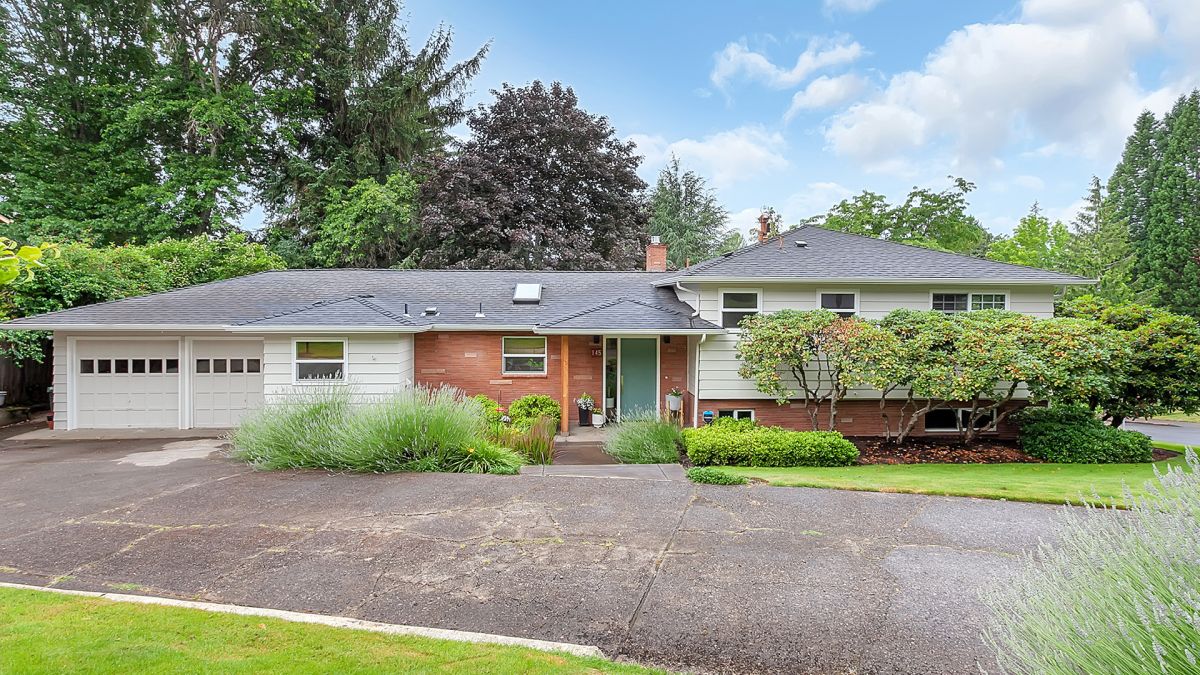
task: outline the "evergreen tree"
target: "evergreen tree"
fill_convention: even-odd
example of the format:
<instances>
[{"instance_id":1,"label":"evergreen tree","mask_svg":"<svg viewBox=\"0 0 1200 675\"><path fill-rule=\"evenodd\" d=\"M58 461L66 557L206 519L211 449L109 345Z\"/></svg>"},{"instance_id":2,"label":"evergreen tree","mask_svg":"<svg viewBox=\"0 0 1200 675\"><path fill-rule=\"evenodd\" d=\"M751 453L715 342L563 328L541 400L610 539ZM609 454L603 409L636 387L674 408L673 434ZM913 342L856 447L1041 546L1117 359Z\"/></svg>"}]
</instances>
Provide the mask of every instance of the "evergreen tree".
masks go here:
<instances>
[{"instance_id":1,"label":"evergreen tree","mask_svg":"<svg viewBox=\"0 0 1200 675\"><path fill-rule=\"evenodd\" d=\"M1144 255L1139 266L1145 270L1144 281L1158 304L1178 313L1200 316L1200 89L1178 100L1163 122L1161 158L1155 175L1145 236Z\"/></svg>"},{"instance_id":2,"label":"evergreen tree","mask_svg":"<svg viewBox=\"0 0 1200 675\"><path fill-rule=\"evenodd\" d=\"M656 185L650 197L650 234L660 236L668 251L668 263L675 269L713 257L726 243L729 235L727 231L728 213L702 177L692 171L682 171L677 157L673 156L667 166L660 171Z\"/></svg>"},{"instance_id":3,"label":"evergreen tree","mask_svg":"<svg viewBox=\"0 0 1200 675\"><path fill-rule=\"evenodd\" d=\"M1128 137L1122 156L1107 184L1106 204L1113 220L1124 222L1134 254L1139 261L1144 259L1150 209L1150 200L1158 164L1157 139L1160 131L1158 122L1152 112L1144 111L1136 120L1133 133ZM1139 263L1137 267L1139 272L1143 269Z\"/></svg>"},{"instance_id":4,"label":"evergreen tree","mask_svg":"<svg viewBox=\"0 0 1200 675\"><path fill-rule=\"evenodd\" d=\"M1093 176L1085 203L1072 222L1072 237L1068 253L1068 262L1066 271L1098 280L1097 287L1089 289L1071 288L1066 291L1069 296L1091 294L1112 302L1130 302L1134 297L1132 286L1132 270L1133 256L1130 244L1127 222L1114 217L1112 203L1106 196L1099 178Z\"/></svg>"}]
</instances>

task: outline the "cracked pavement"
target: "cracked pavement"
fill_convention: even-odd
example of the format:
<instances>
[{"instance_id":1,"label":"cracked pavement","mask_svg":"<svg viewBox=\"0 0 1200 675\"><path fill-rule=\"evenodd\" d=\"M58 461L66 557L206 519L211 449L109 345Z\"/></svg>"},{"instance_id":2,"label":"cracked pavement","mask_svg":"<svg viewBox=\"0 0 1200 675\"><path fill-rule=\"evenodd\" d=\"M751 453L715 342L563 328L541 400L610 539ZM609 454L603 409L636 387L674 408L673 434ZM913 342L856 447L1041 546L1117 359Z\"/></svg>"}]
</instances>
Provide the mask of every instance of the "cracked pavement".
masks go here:
<instances>
[{"instance_id":1,"label":"cracked pavement","mask_svg":"<svg viewBox=\"0 0 1200 675\"><path fill-rule=\"evenodd\" d=\"M1056 538L1056 507L966 499L792 488L704 486L681 482L529 475L514 477L437 474L355 475L318 472L256 472L217 453L158 462L119 462L133 454L162 451L165 441L0 441L0 580L75 589L128 592L349 616L370 620L597 645L611 657L689 671L911 673L974 673L991 664L979 635L983 614L977 589L1018 573L1021 552Z\"/></svg>"}]
</instances>

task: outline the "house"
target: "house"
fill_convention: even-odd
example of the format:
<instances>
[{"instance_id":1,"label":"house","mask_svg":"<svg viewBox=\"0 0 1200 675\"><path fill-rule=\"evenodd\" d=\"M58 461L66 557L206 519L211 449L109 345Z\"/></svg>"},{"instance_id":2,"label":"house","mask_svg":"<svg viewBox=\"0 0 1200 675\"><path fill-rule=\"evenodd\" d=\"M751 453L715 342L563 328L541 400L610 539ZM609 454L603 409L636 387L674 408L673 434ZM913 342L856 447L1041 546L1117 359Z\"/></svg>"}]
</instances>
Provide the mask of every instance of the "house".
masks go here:
<instances>
[{"instance_id":1,"label":"house","mask_svg":"<svg viewBox=\"0 0 1200 675\"><path fill-rule=\"evenodd\" d=\"M581 394L590 392L611 417L661 407L668 390L685 390L684 420L696 426L704 411L803 429L810 422L798 405L778 405L737 374L737 322L750 313L824 307L842 314L878 318L899 307L954 312L998 308L1051 317L1056 288L1091 282L1080 277L942 252L807 226L771 238L760 232L759 243L678 271L666 271L666 247L653 241L647 248L647 271L620 272L413 270L291 270L270 272L15 320L6 327L53 331L54 413L57 428L170 427L231 427L250 409L299 395L315 385L347 384L361 397L381 395L409 385L452 385L508 403L528 393L546 394L560 400L568 412ZM839 428L849 434L882 434L878 391L852 391L840 407ZM955 416L930 415L925 432L952 430Z\"/></svg>"}]
</instances>

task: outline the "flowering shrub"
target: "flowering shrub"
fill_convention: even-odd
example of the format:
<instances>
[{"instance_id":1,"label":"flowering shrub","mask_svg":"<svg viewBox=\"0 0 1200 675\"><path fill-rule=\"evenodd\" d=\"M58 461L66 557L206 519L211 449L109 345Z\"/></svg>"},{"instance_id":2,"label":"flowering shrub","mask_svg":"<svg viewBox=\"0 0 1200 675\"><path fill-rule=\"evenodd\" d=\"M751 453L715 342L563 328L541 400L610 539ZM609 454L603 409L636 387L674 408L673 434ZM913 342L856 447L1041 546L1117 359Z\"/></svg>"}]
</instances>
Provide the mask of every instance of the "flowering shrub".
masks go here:
<instances>
[{"instance_id":1,"label":"flowering shrub","mask_svg":"<svg viewBox=\"0 0 1200 675\"><path fill-rule=\"evenodd\" d=\"M1200 470L1200 461L1190 449L1186 455L1186 466L1173 466L1147 484L1150 493L1144 497L1125 496L1132 512L1126 514L1104 506L1064 510L1062 542L1057 545L1042 543L1035 555L1027 556L1022 572L983 596L994 612L983 638L995 651L998 668L1007 673L1200 673L1200 621L1196 621L1200 598Z\"/></svg>"}]
</instances>

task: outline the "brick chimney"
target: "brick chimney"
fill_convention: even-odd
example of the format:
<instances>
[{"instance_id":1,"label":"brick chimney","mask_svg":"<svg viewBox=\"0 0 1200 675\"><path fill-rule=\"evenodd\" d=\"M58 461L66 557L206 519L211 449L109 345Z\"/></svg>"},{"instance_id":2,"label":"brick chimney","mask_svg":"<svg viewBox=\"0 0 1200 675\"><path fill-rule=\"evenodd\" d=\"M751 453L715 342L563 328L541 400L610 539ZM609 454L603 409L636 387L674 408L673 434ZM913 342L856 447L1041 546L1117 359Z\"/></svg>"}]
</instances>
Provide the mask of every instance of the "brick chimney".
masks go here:
<instances>
[{"instance_id":1,"label":"brick chimney","mask_svg":"<svg viewBox=\"0 0 1200 675\"><path fill-rule=\"evenodd\" d=\"M662 244L659 236L651 236L650 241L646 248L646 255L645 270L653 272L665 272L667 269L667 246Z\"/></svg>"},{"instance_id":2,"label":"brick chimney","mask_svg":"<svg viewBox=\"0 0 1200 675\"><path fill-rule=\"evenodd\" d=\"M759 226L757 234L757 239L758 243L763 243L767 240L769 231L769 216L765 213L761 213L758 219Z\"/></svg>"}]
</instances>

